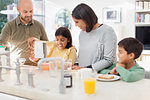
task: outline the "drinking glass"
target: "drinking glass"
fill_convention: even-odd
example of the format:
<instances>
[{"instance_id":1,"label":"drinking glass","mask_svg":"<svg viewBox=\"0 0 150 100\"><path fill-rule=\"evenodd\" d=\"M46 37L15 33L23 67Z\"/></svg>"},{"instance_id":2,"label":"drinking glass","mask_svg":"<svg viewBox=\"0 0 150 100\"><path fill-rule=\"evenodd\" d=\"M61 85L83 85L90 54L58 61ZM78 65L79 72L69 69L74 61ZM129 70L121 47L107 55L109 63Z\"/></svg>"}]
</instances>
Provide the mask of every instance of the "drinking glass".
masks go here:
<instances>
[{"instance_id":1,"label":"drinking glass","mask_svg":"<svg viewBox=\"0 0 150 100\"><path fill-rule=\"evenodd\" d=\"M2 55L1 57L0 55L1 59L1 66L7 66L7 56L6 55Z\"/></svg>"},{"instance_id":2,"label":"drinking glass","mask_svg":"<svg viewBox=\"0 0 150 100\"><path fill-rule=\"evenodd\" d=\"M72 69L72 59L67 59L65 60L64 61L64 73L66 74L70 74Z\"/></svg>"},{"instance_id":3,"label":"drinking glass","mask_svg":"<svg viewBox=\"0 0 150 100\"><path fill-rule=\"evenodd\" d=\"M80 70L81 72L81 79L85 80L84 81L84 89L85 93L89 95L94 94L95 94L95 90L96 78L96 72L90 68L84 68Z\"/></svg>"},{"instance_id":4,"label":"drinking glass","mask_svg":"<svg viewBox=\"0 0 150 100\"><path fill-rule=\"evenodd\" d=\"M52 77L57 77L57 61L53 60L55 61L50 61L49 63L50 75Z\"/></svg>"},{"instance_id":5,"label":"drinking glass","mask_svg":"<svg viewBox=\"0 0 150 100\"><path fill-rule=\"evenodd\" d=\"M26 60L25 58L18 58L18 60L20 64L20 66L23 66Z\"/></svg>"},{"instance_id":6,"label":"drinking glass","mask_svg":"<svg viewBox=\"0 0 150 100\"><path fill-rule=\"evenodd\" d=\"M95 94L95 89L96 79L94 78L88 78L84 79L84 89L86 94Z\"/></svg>"},{"instance_id":7,"label":"drinking glass","mask_svg":"<svg viewBox=\"0 0 150 100\"><path fill-rule=\"evenodd\" d=\"M92 69L90 68L83 68L78 71L80 71L81 79L83 79L91 77L92 73Z\"/></svg>"},{"instance_id":8,"label":"drinking glass","mask_svg":"<svg viewBox=\"0 0 150 100\"><path fill-rule=\"evenodd\" d=\"M49 71L49 67L50 67L49 63L42 63L41 66L41 70L45 71Z\"/></svg>"}]
</instances>

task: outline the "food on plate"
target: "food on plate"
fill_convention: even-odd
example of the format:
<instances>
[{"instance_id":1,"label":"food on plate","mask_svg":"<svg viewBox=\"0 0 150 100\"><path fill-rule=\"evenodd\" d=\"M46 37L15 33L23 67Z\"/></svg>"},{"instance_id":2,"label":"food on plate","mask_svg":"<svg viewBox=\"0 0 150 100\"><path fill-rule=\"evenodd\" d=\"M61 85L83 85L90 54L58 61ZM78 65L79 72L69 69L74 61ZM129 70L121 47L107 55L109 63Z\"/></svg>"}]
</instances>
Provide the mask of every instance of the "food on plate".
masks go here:
<instances>
[{"instance_id":1,"label":"food on plate","mask_svg":"<svg viewBox=\"0 0 150 100\"><path fill-rule=\"evenodd\" d=\"M115 77L112 75L104 74L106 75L103 74L99 76L98 77L98 78L105 79L113 79Z\"/></svg>"}]
</instances>

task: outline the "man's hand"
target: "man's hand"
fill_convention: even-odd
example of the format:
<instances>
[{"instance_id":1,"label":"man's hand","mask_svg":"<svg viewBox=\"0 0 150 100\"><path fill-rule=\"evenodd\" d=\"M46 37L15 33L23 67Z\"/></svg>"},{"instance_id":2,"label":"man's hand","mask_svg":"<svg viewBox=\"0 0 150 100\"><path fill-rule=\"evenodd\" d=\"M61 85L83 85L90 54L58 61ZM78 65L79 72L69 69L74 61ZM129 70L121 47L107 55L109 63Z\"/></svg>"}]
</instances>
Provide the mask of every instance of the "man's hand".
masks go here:
<instances>
[{"instance_id":1,"label":"man's hand","mask_svg":"<svg viewBox=\"0 0 150 100\"><path fill-rule=\"evenodd\" d=\"M28 39L28 45L29 51L28 52L30 56L30 57L34 57L34 43L35 41L39 41L40 40L34 37L32 37Z\"/></svg>"},{"instance_id":2,"label":"man's hand","mask_svg":"<svg viewBox=\"0 0 150 100\"><path fill-rule=\"evenodd\" d=\"M72 70L78 70L82 68L84 68L76 65L73 65L72 68Z\"/></svg>"},{"instance_id":3,"label":"man's hand","mask_svg":"<svg viewBox=\"0 0 150 100\"><path fill-rule=\"evenodd\" d=\"M32 37L28 39L28 45L30 47L28 48L33 47L34 41L38 41L40 40L34 37Z\"/></svg>"},{"instance_id":4,"label":"man's hand","mask_svg":"<svg viewBox=\"0 0 150 100\"><path fill-rule=\"evenodd\" d=\"M33 62L37 62L40 58L29 57L29 60Z\"/></svg>"}]
</instances>

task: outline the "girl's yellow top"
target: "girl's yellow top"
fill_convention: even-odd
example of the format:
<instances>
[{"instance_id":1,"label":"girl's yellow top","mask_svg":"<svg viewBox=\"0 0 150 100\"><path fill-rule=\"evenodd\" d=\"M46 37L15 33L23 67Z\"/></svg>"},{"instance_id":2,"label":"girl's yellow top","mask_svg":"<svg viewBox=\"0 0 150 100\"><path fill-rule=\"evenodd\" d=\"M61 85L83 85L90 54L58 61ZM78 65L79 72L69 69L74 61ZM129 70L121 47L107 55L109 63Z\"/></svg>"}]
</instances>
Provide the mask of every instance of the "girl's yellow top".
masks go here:
<instances>
[{"instance_id":1,"label":"girl's yellow top","mask_svg":"<svg viewBox=\"0 0 150 100\"><path fill-rule=\"evenodd\" d=\"M47 47L49 52L48 57L60 57L64 60L68 59L72 59L72 64L74 64L76 60L77 56L76 54L76 50L75 47L71 47L67 49L68 48L63 49L59 49L56 44L55 42L48 41L47 43Z\"/></svg>"}]
</instances>

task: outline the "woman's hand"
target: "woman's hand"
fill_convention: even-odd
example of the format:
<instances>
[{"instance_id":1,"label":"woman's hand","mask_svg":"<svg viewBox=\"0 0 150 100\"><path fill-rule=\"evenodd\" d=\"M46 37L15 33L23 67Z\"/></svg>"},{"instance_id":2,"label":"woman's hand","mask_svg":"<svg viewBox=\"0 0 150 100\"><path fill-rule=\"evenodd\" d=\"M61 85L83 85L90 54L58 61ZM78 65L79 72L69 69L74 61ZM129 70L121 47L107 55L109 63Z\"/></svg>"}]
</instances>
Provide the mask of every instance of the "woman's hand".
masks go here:
<instances>
[{"instance_id":1,"label":"woman's hand","mask_svg":"<svg viewBox=\"0 0 150 100\"><path fill-rule=\"evenodd\" d=\"M84 68L76 65L73 65L72 68L72 70L78 70L82 68Z\"/></svg>"}]
</instances>

